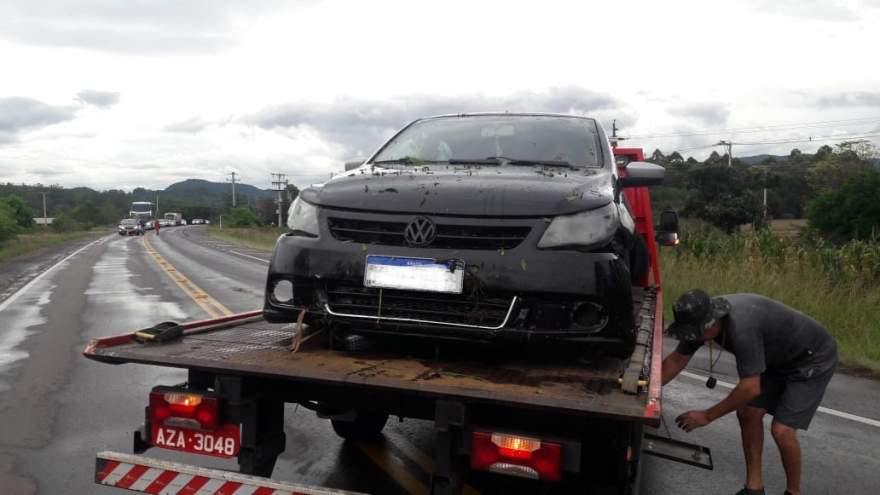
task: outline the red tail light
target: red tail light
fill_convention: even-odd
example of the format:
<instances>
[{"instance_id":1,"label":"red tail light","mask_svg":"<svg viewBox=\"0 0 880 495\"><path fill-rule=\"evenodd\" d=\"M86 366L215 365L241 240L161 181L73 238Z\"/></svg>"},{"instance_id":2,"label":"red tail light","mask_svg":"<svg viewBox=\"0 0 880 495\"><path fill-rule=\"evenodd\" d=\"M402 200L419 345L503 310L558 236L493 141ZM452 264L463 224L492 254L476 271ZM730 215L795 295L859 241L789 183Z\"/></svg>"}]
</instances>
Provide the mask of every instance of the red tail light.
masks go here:
<instances>
[{"instance_id":1,"label":"red tail light","mask_svg":"<svg viewBox=\"0 0 880 495\"><path fill-rule=\"evenodd\" d=\"M471 468L480 470L549 481L559 481L561 477L562 446L556 443L546 442L534 438L496 433L474 431L472 435L471 458Z\"/></svg>"},{"instance_id":2,"label":"red tail light","mask_svg":"<svg viewBox=\"0 0 880 495\"><path fill-rule=\"evenodd\" d=\"M150 423L165 424L181 427L208 430L215 430L220 426L219 415L219 399L216 397L184 391L178 391L166 389L154 389L150 394L149 400L148 419Z\"/></svg>"}]
</instances>

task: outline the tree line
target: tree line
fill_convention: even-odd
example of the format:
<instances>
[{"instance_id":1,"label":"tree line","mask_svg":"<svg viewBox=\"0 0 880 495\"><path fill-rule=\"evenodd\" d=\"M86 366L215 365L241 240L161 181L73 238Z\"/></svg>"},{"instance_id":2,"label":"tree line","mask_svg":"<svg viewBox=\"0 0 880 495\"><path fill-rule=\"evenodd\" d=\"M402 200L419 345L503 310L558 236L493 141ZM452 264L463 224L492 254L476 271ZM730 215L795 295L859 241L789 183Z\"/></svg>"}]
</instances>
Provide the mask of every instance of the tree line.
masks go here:
<instances>
[{"instance_id":1,"label":"tree line","mask_svg":"<svg viewBox=\"0 0 880 495\"><path fill-rule=\"evenodd\" d=\"M58 186L29 185L6 183L0 185L0 242L41 227L34 225L34 218L43 216L43 194L46 199L46 215L55 221L46 228L60 232L89 229L99 226L110 226L129 216L131 203L135 201L150 201L155 203L157 191L138 188L130 192L119 190L97 191L86 187L66 188ZM222 215L231 215L230 220L252 225L270 225L277 222L277 199L261 195L236 194L237 209L233 210L231 192L197 195L159 191L160 215L164 212L180 212L185 219L201 218L215 221ZM285 210L298 193L296 186L291 185L283 197Z\"/></svg>"},{"instance_id":2,"label":"tree line","mask_svg":"<svg viewBox=\"0 0 880 495\"><path fill-rule=\"evenodd\" d=\"M787 156L768 156L752 164L735 158L728 167L728 156L714 152L702 163L691 157L686 159L678 152L667 155L656 149L647 160L667 167L666 181L652 193L659 209L672 208L680 211L684 217L700 218L731 233L744 223L762 227L766 219L808 219L810 227L834 240L873 239L880 237L880 157L875 147L863 140L823 146L811 155L794 148ZM767 205L765 214L763 192L767 189Z\"/></svg>"}]
</instances>

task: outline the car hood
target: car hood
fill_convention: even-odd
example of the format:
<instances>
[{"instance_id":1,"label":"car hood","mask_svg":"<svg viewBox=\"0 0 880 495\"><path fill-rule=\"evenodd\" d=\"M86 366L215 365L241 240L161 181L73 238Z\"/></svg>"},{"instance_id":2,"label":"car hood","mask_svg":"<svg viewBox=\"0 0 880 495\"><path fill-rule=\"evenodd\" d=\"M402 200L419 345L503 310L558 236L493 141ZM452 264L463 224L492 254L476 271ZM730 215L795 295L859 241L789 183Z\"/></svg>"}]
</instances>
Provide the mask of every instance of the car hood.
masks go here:
<instances>
[{"instance_id":1,"label":"car hood","mask_svg":"<svg viewBox=\"0 0 880 495\"><path fill-rule=\"evenodd\" d=\"M602 169L569 169L556 167L504 166L465 167L449 165L433 165L429 167L403 167L399 169L387 169L370 166L363 166L335 177L326 183L310 187L301 192L302 199L318 206L359 210L410 213L512 217L555 216L593 209L609 203L613 198L612 178L609 171Z\"/></svg>"}]
</instances>

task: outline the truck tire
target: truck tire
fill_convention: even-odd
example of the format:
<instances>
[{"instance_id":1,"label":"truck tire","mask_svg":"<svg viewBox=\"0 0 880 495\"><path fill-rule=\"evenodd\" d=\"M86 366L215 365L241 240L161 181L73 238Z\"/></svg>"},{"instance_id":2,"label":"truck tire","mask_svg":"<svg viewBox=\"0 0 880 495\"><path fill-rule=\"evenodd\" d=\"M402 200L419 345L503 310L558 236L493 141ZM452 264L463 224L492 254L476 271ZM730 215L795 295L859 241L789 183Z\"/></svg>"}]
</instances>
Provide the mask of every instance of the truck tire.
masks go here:
<instances>
[{"instance_id":1,"label":"truck tire","mask_svg":"<svg viewBox=\"0 0 880 495\"><path fill-rule=\"evenodd\" d=\"M388 414L359 412L353 421L346 421L331 419L332 426L336 434L340 437L347 440L364 440L378 437L381 433L388 419Z\"/></svg>"}]
</instances>

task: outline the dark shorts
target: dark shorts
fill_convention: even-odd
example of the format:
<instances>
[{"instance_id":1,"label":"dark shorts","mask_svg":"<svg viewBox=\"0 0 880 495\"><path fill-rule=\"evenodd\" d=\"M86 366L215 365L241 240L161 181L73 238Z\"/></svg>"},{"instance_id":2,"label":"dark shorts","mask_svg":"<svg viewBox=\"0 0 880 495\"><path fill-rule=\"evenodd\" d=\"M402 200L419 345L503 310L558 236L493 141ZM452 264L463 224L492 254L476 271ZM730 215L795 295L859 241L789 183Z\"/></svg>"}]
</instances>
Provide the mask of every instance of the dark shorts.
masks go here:
<instances>
[{"instance_id":1,"label":"dark shorts","mask_svg":"<svg viewBox=\"0 0 880 495\"><path fill-rule=\"evenodd\" d=\"M819 365L809 365L799 369L797 373L784 375L768 372L761 374L761 394L748 405L767 410L768 413L774 416L774 421L796 429L807 430L812 419L820 405L826 389L833 375L837 355L831 363L819 363Z\"/></svg>"}]
</instances>

